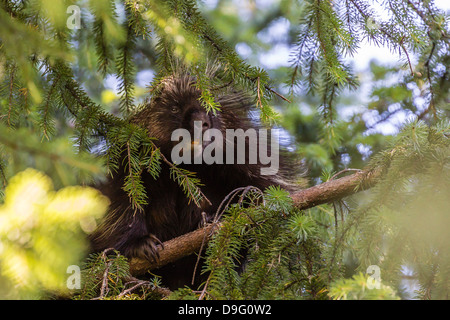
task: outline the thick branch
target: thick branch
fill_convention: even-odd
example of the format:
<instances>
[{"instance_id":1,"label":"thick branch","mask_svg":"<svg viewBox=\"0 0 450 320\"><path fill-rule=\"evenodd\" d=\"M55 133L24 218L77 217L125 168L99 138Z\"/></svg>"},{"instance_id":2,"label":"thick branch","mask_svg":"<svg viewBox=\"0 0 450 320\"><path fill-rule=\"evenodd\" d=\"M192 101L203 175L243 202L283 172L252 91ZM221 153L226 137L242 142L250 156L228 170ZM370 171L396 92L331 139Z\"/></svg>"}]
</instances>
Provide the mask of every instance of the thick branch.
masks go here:
<instances>
[{"instance_id":1,"label":"thick branch","mask_svg":"<svg viewBox=\"0 0 450 320\"><path fill-rule=\"evenodd\" d=\"M135 258L132 259L130 265L130 273L135 276L141 275L147 272L147 270L153 270L175 261L199 251L203 243L206 242L216 229L220 227L220 223L218 224L210 224L202 228L170 240L163 243L163 249L159 251L160 256L158 262L151 262L146 260Z\"/></svg>"},{"instance_id":2,"label":"thick branch","mask_svg":"<svg viewBox=\"0 0 450 320\"><path fill-rule=\"evenodd\" d=\"M373 186L379 179L381 175L381 169L361 171L354 174L326 182L316 186L306 189L297 191L291 194L294 204L297 208L304 209L311 208L318 205L338 200L350 195L367 189ZM136 276L146 273L149 270L156 269L184 257L199 251L202 245L208 241L211 236L221 225L219 222L215 224L210 224L202 228L163 243L164 250L160 250L160 258L156 263L136 258L132 259L130 266L131 273Z\"/></svg>"},{"instance_id":3,"label":"thick branch","mask_svg":"<svg viewBox=\"0 0 450 320\"><path fill-rule=\"evenodd\" d=\"M310 208L321 204L330 202L341 199L352 194L365 190L373 186L377 182L381 175L381 169L375 169L377 170L360 171L354 174L340 178L341 179L332 180L313 187L295 192L291 194L291 198L293 199L295 207L302 209Z\"/></svg>"}]
</instances>

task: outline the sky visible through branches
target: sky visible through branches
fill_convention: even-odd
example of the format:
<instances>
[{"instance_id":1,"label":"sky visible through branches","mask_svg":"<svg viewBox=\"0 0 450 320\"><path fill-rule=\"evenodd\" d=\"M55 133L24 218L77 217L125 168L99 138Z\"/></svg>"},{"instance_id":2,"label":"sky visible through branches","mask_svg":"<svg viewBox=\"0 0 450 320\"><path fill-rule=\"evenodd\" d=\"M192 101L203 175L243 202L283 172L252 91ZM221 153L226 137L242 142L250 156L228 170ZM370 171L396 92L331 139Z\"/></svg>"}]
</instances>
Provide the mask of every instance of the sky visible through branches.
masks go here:
<instances>
[{"instance_id":1,"label":"sky visible through branches","mask_svg":"<svg viewBox=\"0 0 450 320\"><path fill-rule=\"evenodd\" d=\"M268 71L280 67L290 67L289 61L292 50L287 40L290 23L286 18L280 17L272 23L267 29L260 32L254 36L265 44L270 47L264 51L261 49L257 56L257 61L252 61ZM361 46L354 56L349 56L345 59L350 62L356 73L361 77L368 77L364 72L368 70L371 61L376 61L381 64L389 66L394 66L399 63L399 54L390 50L389 48L371 44L364 40ZM377 124L372 128L368 130L368 134L376 132L388 135L398 133L398 128L404 123L409 120L410 116L417 117L414 115L408 114L404 109L396 113L387 121ZM340 110L342 118L350 117L362 104L367 104L370 90L370 81L361 81L361 85L357 90L357 94L360 99L355 105L348 105L344 108ZM155 74L152 69L145 69L139 71L136 76L136 81L139 87L146 87L153 79ZM244 59L251 59L252 49L244 42L238 42L235 47L238 54ZM249 19L250 10L245 8L250 2L244 2L234 1L234 4L240 9L239 14L242 20ZM118 94L118 81L113 74L106 78L105 83L106 88L111 90ZM258 8L270 10L273 5L276 1L272 0L257 0L253 1ZM447 12L450 10L450 2L447 0L435 0L436 7ZM386 18L386 14L378 3L374 1L371 5L378 11L377 13L381 21ZM218 0L204 0L204 7L211 9L217 6ZM367 112L365 121L370 123L371 113ZM412 64L416 64L417 56L411 55ZM389 79L394 83L399 79ZM420 105L420 101L416 99L415 103ZM287 90L282 94L287 94ZM302 111L307 113L307 109ZM427 107L423 105L424 110Z\"/></svg>"}]
</instances>

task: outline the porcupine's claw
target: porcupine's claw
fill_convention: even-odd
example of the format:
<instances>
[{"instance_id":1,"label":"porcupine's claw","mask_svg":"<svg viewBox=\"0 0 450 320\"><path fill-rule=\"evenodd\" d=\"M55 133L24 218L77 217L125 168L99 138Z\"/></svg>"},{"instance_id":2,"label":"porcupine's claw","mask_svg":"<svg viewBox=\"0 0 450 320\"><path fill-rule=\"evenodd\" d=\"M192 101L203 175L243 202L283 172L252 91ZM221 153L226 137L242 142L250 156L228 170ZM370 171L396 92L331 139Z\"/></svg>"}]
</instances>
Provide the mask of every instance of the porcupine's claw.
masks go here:
<instances>
[{"instance_id":1,"label":"porcupine's claw","mask_svg":"<svg viewBox=\"0 0 450 320\"><path fill-rule=\"evenodd\" d=\"M156 263L159 259L159 251L163 249L163 243L154 235L150 234L150 235L143 237L138 240L125 251L124 255L130 258L134 257L144 259Z\"/></svg>"}]
</instances>

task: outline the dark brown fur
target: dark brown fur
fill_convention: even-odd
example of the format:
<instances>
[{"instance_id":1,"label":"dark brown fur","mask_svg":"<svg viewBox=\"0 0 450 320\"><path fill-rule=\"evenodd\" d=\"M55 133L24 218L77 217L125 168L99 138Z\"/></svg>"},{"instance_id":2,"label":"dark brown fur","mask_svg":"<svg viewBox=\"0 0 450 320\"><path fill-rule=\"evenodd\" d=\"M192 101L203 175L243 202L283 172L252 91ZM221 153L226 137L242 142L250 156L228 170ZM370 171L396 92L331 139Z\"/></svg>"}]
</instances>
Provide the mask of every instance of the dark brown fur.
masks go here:
<instances>
[{"instance_id":1,"label":"dark brown fur","mask_svg":"<svg viewBox=\"0 0 450 320\"><path fill-rule=\"evenodd\" d=\"M92 250L97 251L113 247L129 258L136 256L147 259L157 259L157 244L197 229L202 221L202 212L206 212L208 219L213 216L222 200L232 191L238 187L255 186L262 190L272 185L280 185L285 188L289 187L280 176L262 176L260 172L261 164L242 164L182 165L183 168L193 171L204 185L201 189L212 205L205 203L199 209L193 201L189 201L180 188L169 175L169 166L163 162L159 178L155 181L146 171L141 174L146 188L149 200L144 212L134 212L131 208L129 199L122 189L124 178L124 169L119 170L117 175L98 188L111 199L111 207L103 222L91 236ZM249 117L250 100L242 94L231 92L217 96L221 111L214 115L206 112L199 102L199 92L192 77L185 75L165 79L150 102L138 113L133 118L133 122L146 128L151 136L156 138L155 144L159 147L166 158L170 160L171 149L177 142L171 142L172 131L178 128L184 128L192 131L192 120L202 120L206 128L217 128L223 132L227 129L239 129L258 128L257 124ZM190 284L196 257L189 257L155 272L161 275L164 284L172 289ZM179 109L178 113L171 112L174 107ZM281 166L280 171L287 169ZM279 165L283 166L283 160Z\"/></svg>"}]
</instances>

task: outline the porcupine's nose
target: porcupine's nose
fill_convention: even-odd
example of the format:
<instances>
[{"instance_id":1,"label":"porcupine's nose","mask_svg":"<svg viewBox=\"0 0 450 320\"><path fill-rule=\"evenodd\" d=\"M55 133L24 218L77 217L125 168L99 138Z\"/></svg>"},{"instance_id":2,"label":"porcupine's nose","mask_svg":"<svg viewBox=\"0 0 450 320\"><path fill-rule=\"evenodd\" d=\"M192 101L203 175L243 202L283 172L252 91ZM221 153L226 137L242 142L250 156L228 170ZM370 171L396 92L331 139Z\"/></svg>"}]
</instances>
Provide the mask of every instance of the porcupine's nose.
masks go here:
<instances>
[{"instance_id":1,"label":"porcupine's nose","mask_svg":"<svg viewBox=\"0 0 450 320\"><path fill-rule=\"evenodd\" d=\"M202 131L203 132L211 128L211 121L210 117L206 112L202 110L197 110L199 111L195 111L191 114L190 125L193 129L196 121L198 126L198 122L200 122Z\"/></svg>"}]
</instances>

